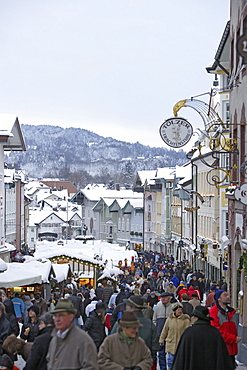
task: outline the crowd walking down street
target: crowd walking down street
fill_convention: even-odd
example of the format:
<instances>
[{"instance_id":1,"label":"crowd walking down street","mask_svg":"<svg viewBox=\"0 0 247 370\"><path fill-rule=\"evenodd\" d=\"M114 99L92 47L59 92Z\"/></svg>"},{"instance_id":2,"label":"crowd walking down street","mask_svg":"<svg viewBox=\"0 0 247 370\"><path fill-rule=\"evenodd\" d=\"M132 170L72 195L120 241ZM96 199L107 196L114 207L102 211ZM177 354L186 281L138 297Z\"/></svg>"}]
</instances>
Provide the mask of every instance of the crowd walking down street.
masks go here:
<instances>
[{"instance_id":1,"label":"crowd walking down street","mask_svg":"<svg viewBox=\"0 0 247 370\"><path fill-rule=\"evenodd\" d=\"M98 283L96 289L88 284L79 287L73 290L67 289L63 295L58 289L54 289L48 302L39 294L29 297L16 295L12 298L6 289L0 288L0 316L1 350L0 363L7 358L10 364L6 369L41 370L96 369L103 370L189 370L204 369L220 370L247 369L237 362L238 344L241 340L237 332L237 319L236 310L230 306L231 301L224 278L220 282L208 281L201 270L192 270L187 261L175 262L173 257L150 252L142 255L131 270L123 267L123 273L119 275L117 280L107 278ZM30 302L27 309L27 315L25 315L25 302Z\"/></svg>"}]
</instances>

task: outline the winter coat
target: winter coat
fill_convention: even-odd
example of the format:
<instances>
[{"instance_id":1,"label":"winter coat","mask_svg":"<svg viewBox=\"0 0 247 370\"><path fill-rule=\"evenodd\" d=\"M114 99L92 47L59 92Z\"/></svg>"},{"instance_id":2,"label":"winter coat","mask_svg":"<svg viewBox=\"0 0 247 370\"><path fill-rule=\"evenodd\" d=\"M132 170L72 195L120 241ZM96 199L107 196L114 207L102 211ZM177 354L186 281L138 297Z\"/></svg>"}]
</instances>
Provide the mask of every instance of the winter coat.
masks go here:
<instances>
[{"instance_id":1,"label":"winter coat","mask_svg":"<svg viewBox=\"0 0 247 370\"><path fill-rule=\"evenodd\" d=\"M138 333L139 337L143 339L145 342L148 348L150 349L152 357L156 355L156 353L160 348L159 343L159 339L157 333L156 327L152 321L144 317L142 311L138 310L137 309L134 313L142 325L143 326L139 327ZM115 323L115 324L111 332L111 334L113 334L117 332L119 327L118 323Z\"/></svg>"},{"instance_id":2,"label":"winter coat","mask_svg":"<svg viewBox=\"0 0 247 370\"><path fill-rule=\"evenodd\" d=\"M190 300L189 299L189 303L194 307L192 308L196 308L196 307L201 305L201 301L200 303L199 299L193 298Z\"/></svg>"},{"instance_id":3,"label":"winter coat","mask_svg":"<svg viewBox=\"0 0 247 370\"><path fill-rule=\"evenodd\" d=\"M193 370L197 369L204 370L232 370L232 363L227 350L226 346L222 337L217 329L211 326L209 321L198 320L193 325L185 330L178 345L173 362L172 370Z\"/></svg>"},{"instance_id":4,"label":"winter coat","mask_svg":"<svg viewBox=\"0 0 247 370\"><path fill-rule=\"evenodd\" d=\"M184 314L188 314L188 315L192 314L194 308L191 303L190 303L187 301L181 301L181 303L183 306L183 312Z\"/></svg>"},{"instance_id":5,"label":"winter coat","mask_svg":"<svg viewBox=\"0 0 247 370\"><path fill-rule=\"evenodd\" d=\"M108 305L110 298L113 293L113 289L112 286L108 285L107 286L103 288L103 293L104 303Z\"/></svg>"},{"instance_id":6,"label":"winter coat","mask_svg":"<svg viewBox=\"0 0 247 370\"><path fill-rule=\"evenodd\" d=\"M176 295L177 288L174 286L173 282L171 282L172 284L172 286L168 284L168 286L167 286L165 291L169 293L171 293L175 295Z\"/></svg>"},{"instance_id":7,"label":"winter coat","mask_svg":"<svg viewBox=\"0 0 247 370\"><path fill-rule=\"evenodd\" d=\"M22 370L47 370L47 364L46 357L51 339L51 333L53 329L53 326L48 326L40 330L40 331L38 335L35 339L31 348L31 350L27 361L25 366Z\"/></svg>"},{"instance_id":8,"label":"winter coat","mask_svg":"<svg viewBox=\"0 0 247 370\"><path fill-rule=\"evenodd\" d=\"M173 312L172 312L167 319L164 326L160 336L159 341L161 343L166 343L166 352L173 354L175 354L179 340L180 340L181 336L186 328L190 326L190 318L188 315L184 314L178 317L175 316Z\"/></svg>"},{"instance_id":9,"label":"winter coat","mask_svg":"<svg viewBox=\"0 0 247 370\"><path fill-rule=\"evenodd\" d=\"M211 325L217 328L220 332L227 346L228 351L230 355L236 355L238 352L238 346L236 342L237 332L237 327L236 310L230 307L228 307L228 311L227 312L219 306L218 301L210 310L210 315L214 320L211 321Z\"/></svg>"},{"instance_id":10,"label":"winter coat","mask_svg":"<svg viewBox=\"0 0 247 370\"><path fill-rule=\"evenodd\" d=\"M9 336L11 332L11 328L10 323L4 315L2 315L0 319L0 354L2 354L2 345L5 339Z\"/></svg>"},{"instance_id":11,"label":"winter coat","mask_svg":"<svg viewBox=\"0 0 247 370\"><path fill-rule=\"evenodd\" d=\"M191 285L188 289L187 295L188 294L190 299L192 298L192 294L194 293L197 294L198 300L200 300L200 294L198 290L194 290L196 289L192 286Z\"/></svg>"},{"instance_id":12,"label":"winter coat","mask_svg":"<svg viewBox=\"0 0 247 370\"><path fill-rule=\"evenodd\" d=\"M160 301L155 308L153 318L153 323L156 325L158 337L160 336L162 330L166 320L172 311L172 305L170 302L165 305Z\"/></svg>"},{"instance_id":13,"label":"winter coat","mask_svg":"<svg viewBox=\"0 0 247 370\"><path fill-rule=\"evenodd\" d=\"M95 345L92 339L89 335L79 328L75 326L73 322L72 322L67 333L62 339L57 336L57 331L55 328L52 332L52 338L49 346L48 353L46 358L47 362L47 370L92 370L98 370L97 353Z\"/></svg>"},{"instance_id":14,"label":"winter coat","mask_svg":"<svg viewBox=\"0 0 247 370\"><path fill-rule=\"evenodd\" d=\"M126 309L126 304L124 303L120 303L120 304L116 306L112 313L110 320L111 327L113 328L113 327L115 323L122 315L123 311L127 310Z\"/></svg>"},{"instance_id":15,"label":"winter coat","mask_svg":"<svg viewBox=\"0 0 247 370\"><path fill-rule=\"evenodd\" d=\"M104 340L106 336L105 330L105 326L101 319L98 315L96 311L97 310L95 310L90 313L88 318L87 318L84 326L84 330L87 331L93 340L98 350L100 346Z\"/></svg>"},{"instance_id":16,"label":"winter coat","mask_svg":"<svg viewBox=\"0 0 247 370\"><path fill-rule=\"evenodd\" d=\"M75 315L75 318L79 318L80 316L80 314L81 316L83 312L82 305L82 301L80 297L78 296L73 295L68 298L72 301L72 302L74 306L74 307L77 311Z\"/></svg>"},{"instance_id":17,"label":"winter coat","mask_svg":"<svg viewBox=\"0 0 247 370\"><path fill-rule=\"evenodd\" d=\"M129 368L133 367L138 366L143 370L149 370L152 365L152 360L150 352L143 339L138 337L134 338L130 344L127 344L126 340L122 337L119 330L118 332L107 337L102 344L99 351L98 358L99 370L123 370L124 367Z\"/></svg>"},{"instance_id":18,"label":"winter coat","mask_svg":"<svg viewBox=\"0 0 247 370\"><path fill-rule=\"evenodd\" d=\"M40 317L45 313L48 311L48 307L45 299L44 298L40 298L40 299L38 302L36 299L35 304L38 308L39 306L39 317Z\"/></svg>"},{"instance_id":19,"label":"winter coat","mask_svg":"<svg viewBox=\"0 0 247 370\"><path fill-rule=\"evenodd\" d=\"M98 287L95 289L95 293L98 300L102 300L103 292L103 288L102 287Z\"/></svg>"},{"instance_id":20,"label":"winter coat","mask_svg":"<svg viewBox=\"0 0 247 370\"><path fill-rule=\"evenodd\" d=\"M33 342L36 337L38 336L39 330L39 325L40 323L38 318L37 321L34 323L33 323L29 320L25 323L23 324L20 336L23 339L28 341L26 342ZM24 333L26 328L28 328L30 329L28 335L25 335Z\"/></svg>"},{"instance_id":21,"label":"winter coat","mask_svg":"<svg viewBox=\"0 0 247 370\"><path fill-rule=\"evenodd\" d=\"M205 302L205 306L209 308L212 307L215 302L214 296L215 292L214 290L214 292L210 292L207 297Z\"/></svg>"}]
</instances>

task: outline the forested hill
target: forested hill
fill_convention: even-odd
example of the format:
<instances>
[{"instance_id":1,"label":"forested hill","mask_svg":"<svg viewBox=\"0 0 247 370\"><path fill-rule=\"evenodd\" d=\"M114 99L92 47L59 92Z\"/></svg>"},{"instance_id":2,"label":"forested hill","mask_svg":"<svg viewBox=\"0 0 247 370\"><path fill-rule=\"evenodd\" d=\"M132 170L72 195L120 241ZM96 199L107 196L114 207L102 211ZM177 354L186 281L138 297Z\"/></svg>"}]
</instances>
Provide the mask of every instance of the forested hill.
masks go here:
<instances>
[{"instance_id":1,"label":"forested hill","mask_svg":"<svg viewBox=\"0 0 247 370\"><path fill-rule=\"evenodd\" d=\"M180 165L186 162L185 152L172 150L164 148L156 148L143 145L139 143L130 143L117 140L110 137L103 137L87 130L79 128L64 128L56 126L46 125L21 125L27 149L27 152L11 152L5 159L7 163L15 163L17 166L26 171L29 177L56 177L66 179L70 179L78 188L91 182L101 182L106 183L110 181L122 184L131 182L134 176L138 170L152 170L160 167Z\"/></svg>"}]
</instances>

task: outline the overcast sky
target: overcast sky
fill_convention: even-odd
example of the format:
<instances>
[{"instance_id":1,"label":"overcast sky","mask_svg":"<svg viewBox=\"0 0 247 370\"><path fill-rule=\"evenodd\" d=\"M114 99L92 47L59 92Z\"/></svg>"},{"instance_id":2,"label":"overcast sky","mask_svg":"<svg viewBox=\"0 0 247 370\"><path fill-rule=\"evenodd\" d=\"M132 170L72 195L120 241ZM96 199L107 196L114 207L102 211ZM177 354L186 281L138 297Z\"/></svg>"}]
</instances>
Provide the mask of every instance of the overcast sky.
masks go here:
<instances>
[{"instance_id":1,"label":"overcast sky","mask_svg":"<svg viewBox=\"0 0 247 370\"><path fill-rule=\"evenodd\" d=\"M12 113L19 117L20 123L29 124L48 124L66 127L80 127L104 136L110 136L117 139L132 142L138 141L149 146L166 146L159 134L159 128L164 120L171 117L173 105L178 101L209 91L212 85L213 76L206 73L205 67L213 60L226 24L229 18L229 7L228 0L172 0L0 0L0 39L1 48L0 71L0 113L7 114ZM198 114L191 113L191 108L183 108L180 115L191 120L194 127L201 126L201 120Z\"/></svg>"}]
</instances>

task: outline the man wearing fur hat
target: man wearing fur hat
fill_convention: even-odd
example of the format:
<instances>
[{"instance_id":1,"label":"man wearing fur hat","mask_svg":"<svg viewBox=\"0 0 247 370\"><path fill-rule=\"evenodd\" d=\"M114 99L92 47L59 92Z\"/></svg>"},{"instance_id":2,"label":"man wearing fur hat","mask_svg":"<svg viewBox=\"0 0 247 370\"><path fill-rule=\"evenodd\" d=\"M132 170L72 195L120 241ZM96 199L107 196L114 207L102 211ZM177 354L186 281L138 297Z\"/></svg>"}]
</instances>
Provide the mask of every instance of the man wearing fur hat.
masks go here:
<instances>
[{"instance_id":1,"label":"man wearing fur hat","mask_svg":"<svg viewBox=\"0 0 247 370\"><path fill-rule=\"evenodd\" d=\"M166 321L160 336L159 341L161 345L164 345L164 342L166 342L167 362L167 369L170 370L172 366L173 360L177 347L179 341L181 336L186 328L190 326L190 318L187 314L183 314L183 305L179 302L177 302L172 305L172 311Z\"/></svg>"},{"instance_id":2,"label":"man wearing fur hat","mask_svg":"<svg viewBox=\"0 0 247 370\"><path fill-rule=\"evenodd\" d=\"M213 320L209 315L208 307L198 306L192 311L192 325L185 330L181 337L173 361L172 370L193 370L197 369L204 370L232 370L232 364L224 341L221 335L217 329L210 325Z\"/></svg>"},{"instance_id":3,"label":"man wearing fur hat","mask_svg":"<svg viewBox=\"0 0 247 370\"><path fill-rule=\"evenodd\" d=\"M210 315L214 320L210 323L214 326L219 330L227 346L228 351L232 361L233 367L234 368L236 367L235 360L235 356L238 352L238 343L242 340L237 334L237 327L236 310L229 306L230 302L230 297L228 293L223 290L219 289L215 291L214 299L216 303L210 310Z\"/></svg>"},{"instance_id":4,"label":"man wearing fur hat","mask_svg":"<svg viewBox=\"0 0 247 370\"><path fill-rule=\"evenodd\" d=\"M134 313L130 311L124 311L122 316L118 321L119 325L118 332L107 337L104 341L99 350L98 359L99 369L102 370L149 370L152 364L151 354L143 339L138 336L138 330L141 325Z\"/></svg>"},{"instance_id":5,"label":"man wearing fur hat","mask_svg":"<svg viewBox=\"0 0 247 370\"><path fill-rule=\"evenodd\" d=\"M89 370L98 370L96 347L91 337L81 329L74 325L74 320L76 311L70 299L60 299L52 312L54 315L54 320L55 328L52 332L52 337L47 356L47 370L73 369L76 370L84 369Z\"/></svg>"}]
</instances>

